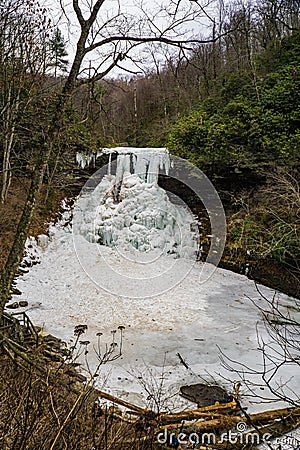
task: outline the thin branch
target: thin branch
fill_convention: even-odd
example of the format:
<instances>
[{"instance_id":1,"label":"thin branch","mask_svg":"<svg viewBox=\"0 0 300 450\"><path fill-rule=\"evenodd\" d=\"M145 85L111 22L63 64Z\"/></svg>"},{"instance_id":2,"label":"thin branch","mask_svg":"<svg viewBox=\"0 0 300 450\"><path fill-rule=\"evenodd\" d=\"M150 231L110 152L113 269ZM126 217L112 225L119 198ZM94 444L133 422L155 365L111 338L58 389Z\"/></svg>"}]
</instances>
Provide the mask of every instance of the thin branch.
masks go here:
<instances>
[{"instance_id":1,"label":"thin branch","mask_svg":"<svg viewBox=\"0 0 300 450\"><path fill-rule=\"evenodd\" d=\"M232 30L225 32L214 38L204 39L192 39L184 40L178 39L173 39L162 36L145 37L131 36L121 36L123 35L115 36L111 36L93 44L85 48L85 55L90 52L105 45L115 42L134 42L140 44L150 43L154 42L158 42L177 47L183 48L186 50L193 50L194 45L207 44L216 42L226 35L230 33Z\"/></svg>"},{"instance_id":2,"label":"thin branch","mask_svg":"<svg viewBox=\"0 0 300 450\"><path fill-rule=\"evenodd\" d=\"M91 26L95 21L97 17L99 11L105 0L97 0L96 2L89 18L87 21L88 25Z\"/></svg>"},{"instance_id":3,"label":"thin branch","mask_svg":"<svg viewBox=\"0 0 300 450\"><path fill-rule=\"evenodd\" d=\"M73 7L77 17L78 21L81 26L82 29L86 23L86 22L82 14L82 12L79 6L78 1L79 0L73 0Z\"/></svg>"}]
</instances>

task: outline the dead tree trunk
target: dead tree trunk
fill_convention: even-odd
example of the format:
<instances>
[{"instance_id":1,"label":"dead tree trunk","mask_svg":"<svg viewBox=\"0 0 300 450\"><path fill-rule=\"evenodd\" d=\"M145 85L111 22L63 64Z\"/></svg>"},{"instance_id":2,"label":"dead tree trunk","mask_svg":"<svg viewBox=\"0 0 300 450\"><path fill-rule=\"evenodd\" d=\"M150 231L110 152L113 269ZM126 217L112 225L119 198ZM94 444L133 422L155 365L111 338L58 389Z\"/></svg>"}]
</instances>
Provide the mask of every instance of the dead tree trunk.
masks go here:
<instances>
[{"instance_id":1,"label":"dead tree trunk","mask_svg":"<svg viewBox=\"0 0 300 450\"><path fill-rule=\"evenodd\" d=\"M16 271L21 261L23 254L25 245L35 208L38 195L42 185L44 174L55 144L57 140L64 120L65 110L71 95L75 87L77 78L85 52L85 45L90 28L93 24L88 21L84 21L81 26L82 30L77 46L77 51L68 77L60 95L58 97L57 104L51 124L46 135L45 141L41 145L38 152L39 156L33 173L30 187L21 218L18 225L13 245L4 268L0 277L0 320L9 295L12 283Z\"/></svg>"},{"instance_id":2,"label":"dead tree trunk","mask_svg":"<svg viewBox=\"0 0 300 450\"><path fill-rule=\"evenodd\" d=\"M11 179L10 164L10 159L15 135L16 121L16 117L19 110L20 98L20 91L18 91L17 96L15 100L12 99L12 87L9 87L6 109L5 107L4 129L3 156L3 173L1 195L1 203L5 202L8 192L10 184Z\"/></svg>"},{"instance_id":3,"label":"dead tree trunk","mask_svg":"<svg viewBox=\"0 0 300 450\"><path fill-rule=\"evenodd\" d=\"M96 21L99 10L104 0L97 0L91 11L90 15L86 20L83 16L77 1L73 0L73 7L78 19L81 30L76 49L76 53L68 76L60 94L58 96L57 102L49 128L45 133L45 141L40 143L40 147L37 152L39 156L34 170L28 195L21 218L18 225L13 245L4 268L0 277L0 320L9 295L12 282L14 278L15 272L21 261L25 245L36 204L37 198L41 188L45 171L64 121L65 111L69 100L75 88L77 79L79 74L83 59L87 52L86 45L90 31ZM118 61L118 56L115 60Z\"/></svg>"}]
</instances>

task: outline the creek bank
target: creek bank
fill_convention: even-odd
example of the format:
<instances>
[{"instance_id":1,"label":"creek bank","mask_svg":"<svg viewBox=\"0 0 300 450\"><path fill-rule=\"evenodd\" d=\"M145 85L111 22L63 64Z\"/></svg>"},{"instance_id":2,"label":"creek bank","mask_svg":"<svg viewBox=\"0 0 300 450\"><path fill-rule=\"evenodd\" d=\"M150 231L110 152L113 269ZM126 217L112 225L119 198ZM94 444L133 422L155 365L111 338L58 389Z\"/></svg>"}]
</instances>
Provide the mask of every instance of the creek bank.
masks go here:
<instances>
[{"instance_id":1,"label":"creek bank","mask_svg":"<svg viewBox=\"0 0 300 450\"><path fill-rule=\"evenodd\" d=\"M300 271L295 269L293 270L287 267L283 264L276 263L270 259L244 259L244 261L229 262L224 259L220 262L219 267L238 273L243 273L249 278L274 290L279 291L289 296L300 299Z\"/></svg>"},{"instance_id":2,"label":"creek bank","mask_svg":"<svg viewBox=\"0 0 300 450\"><path fill-rule=\"evenodd\" d=\"M300 269L292 268L287 264L276 261L270 257L264 258L259 255L251 254L245 249L241 247L237 248L234 241L233 243L227 235L226 247L218 267L240 274L244 274L250 279L271 288L293 297L300 299ZM160 177L160 185L166 190L173 193L181 198L198 218L200 223L200 230L202 249L200 260L205 261L209 252L211 230L210 221L208 214L203 204L190 188L177 180L165 177ZM216 180L216 187L218 192L221 192L221 199L225 207L227 222L235 212L231 210L230 198L229 191L237 195L239 190L247 188L249 192L256 187L262 186L265 181L265 176L256 176L251 178L251 174L247 173L244 179L240 174L230 176Z\"/></svg>"},{"instance_id":3,"label":"creek bank","mask_svg":"<svg viewBox=\"0 0 300 450\"><path fill-rule=\"evenodd\" d=\"M253 254L249 256L245 248L236 248L236 243L227 238L224 254L219 264L220 268L247 275L252 280L293 297L300 298L300 270L274 260L270 257L264 258L259 255ZM232 207L232 200L237 198L243 192L247 192L251 198L255 191L266 184L268 170L275 170L266 163L258 170L250 168L238 169L230 166L224 167L220 173L216 174L213 165L205 171L219 194L225 208L228 223L232 215L236 212ZM210 240L207 236L211 235L211 230L209 216L202 203L192 190L186 185L177 179L160 174L158 181L159 186L171 193L176 195L185 202L201 223L199 231L202 239L202 255L201 260L205 261L209 250ZM74 184L69 186L71 195L77 196L85 182L101 167L108 164L108 155L103 154L92 160L91 164L83 169L75 165L73 170ZM234 243L234 249L230 248Z\"/></svg>"},{"instance_id":4,"label":"creek bank","mask_svg":"<svg viewBox=\"0 0 300 450\"><path fill-rule=\"evenodd\" d=\"M289 267L270 258L266 259L253 255L249 256L245 250L241 248L230 252L230 242L227 242L224 254L218 267L230 270L236 273L245 274L251 279L296 298L300 298L300 271ZM0 266L4 264L4 259L7 255L12 242L15 226L23 204L25 200L27 179L14 179L10 190L9 199L2 208L6 209L5 214L1 214L2 218L0 222L2 233L0 244L1 249ZM205 260L209 247L210 223L208 215L200 201L189 188L178 181L161 175L158 182L160 186L182 198L201 222L201 234L203 241L203 248L201 260ZM233 174L229 177L216 180L217 190L223 192L228 182L227 193L223 199L226 210L229 205L228 189L235 192L245 186L251 189L264 183L265 177L254 177L248 175ZM47 222L58 220L61 216L61 202L66 193L62 191L55 194L51 212L46 213L42 206L39 206L31 229L32 235L36 237L40 234L47 232ZM95 171L98 167L86 167L84 170L74 166L73 180L68 189L67 201L72 203L86 181ZM107 155L102 155L97 162L97 166L106 164L108 160ZM26 267L19 270L27 271ZM14 219L14 226L10 219Z\"/></svg>"}]
</instances>

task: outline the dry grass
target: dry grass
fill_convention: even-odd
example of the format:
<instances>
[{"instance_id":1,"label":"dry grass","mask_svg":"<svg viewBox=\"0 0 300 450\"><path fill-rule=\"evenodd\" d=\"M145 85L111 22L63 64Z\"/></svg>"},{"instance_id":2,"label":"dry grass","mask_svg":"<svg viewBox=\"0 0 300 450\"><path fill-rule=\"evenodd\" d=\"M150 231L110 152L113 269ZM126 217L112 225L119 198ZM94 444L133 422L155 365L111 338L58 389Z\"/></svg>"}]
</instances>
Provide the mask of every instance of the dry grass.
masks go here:
<instances>
[{"instance_id":1,"label":"dry grass","mask_svg":"<svg viewBox=\"0 0 300 450\"><path fill-rule=\"evenodd\" d=\"M30 179L23 177L19 178L13 178L9 191L7 199L4 204L0 204L0 272L3 268L7 257L11 248L16 231L18 222L22 213L30 183ZM48 209L43 206L41 201L38 203L30 229L30 235L36 236L47 232L47 222L56 214L52 211L58 208L59 204L63 197L62 193L55 196L53 203L53 210ZM40 199L43 200L43 192Z\"/></svg>"},{"instance_id":2,"label":"dry grass","mask_svg":"<svg viewBox=\"0 0 300 450\"><path fill-rule=\"evenodd\" d=\"M112 417L111 411L105 410L101 417L96 417L94 408L95 393L91 389L75 393L71 383L61 383L62 379L59 373L48 378L42 376L34 369L21 368L3 353L0 357L0 446L1 450L64 450L113 450L130 449L137 450L156 449L153 436L136 431L133 424L124 423Z\"/></svg>"}]
</instances>

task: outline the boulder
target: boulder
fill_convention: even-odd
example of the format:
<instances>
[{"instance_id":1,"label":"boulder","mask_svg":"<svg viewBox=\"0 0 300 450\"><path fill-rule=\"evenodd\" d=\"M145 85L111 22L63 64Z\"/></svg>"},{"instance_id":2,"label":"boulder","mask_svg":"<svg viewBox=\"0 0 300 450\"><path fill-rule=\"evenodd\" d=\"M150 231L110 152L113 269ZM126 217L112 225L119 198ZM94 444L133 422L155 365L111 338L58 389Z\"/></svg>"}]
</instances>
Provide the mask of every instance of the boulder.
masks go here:
<instances>
[{"instance_id":1,"label":"boulder","mask_svg":"<svg viewBox=\"0 0 300 450\"><path fill-rule=\"evenodd\" d=\"M17 302L13 302L13 303L6 305L6 308L12 309L16 309L19 308L19 303Z\"/></svg>"},{"instance_id":2,"label":"boulder","mask_svg":"<svg viewBox=\"0 0 300 450\"><path fill-rule=\"evenodd\" d=\"M217 402L221 404L232 402L233 398L231 394L227 393L225 389L218 385L210 385L202 383L198 383L198 384L183 386L180 388L180 392L181 396L187 399L192 402L197 403L198 407L203 407L213 405Z\"/></svg>"},{"instance_id":3,"label":"boulder","mask_svg":"<svg viewBox=\"0 0 300 450\"><path fill-rule=\"evenodd\" d=\"M10 291L11 294L16 295L22 295L22 292L18 289L16 287L12 287L12 289Z\"/></svg>"},{"instance_id":4,"label":"boulder","mask_svg":"<svg viewBox=\"0 0 300 450\"><path fill-rule=\"evenodd\" d=\"M23 308L23 307L27 307L28 306L28 302L24 300L20 301L19 302L19 306Z\"/></svg>"}]
</instances>

